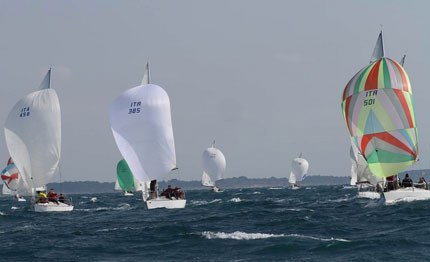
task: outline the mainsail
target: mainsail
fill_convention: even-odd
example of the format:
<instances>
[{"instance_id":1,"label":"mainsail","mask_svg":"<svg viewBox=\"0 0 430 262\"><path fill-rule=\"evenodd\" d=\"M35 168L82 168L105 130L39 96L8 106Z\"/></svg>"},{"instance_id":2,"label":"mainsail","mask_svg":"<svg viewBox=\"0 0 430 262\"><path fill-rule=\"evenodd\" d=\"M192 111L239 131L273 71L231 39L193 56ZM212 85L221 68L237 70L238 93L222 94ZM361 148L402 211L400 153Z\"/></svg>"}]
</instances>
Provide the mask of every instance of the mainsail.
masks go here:
<instances>
[{"instance_id":1,"label":"mainsail","mask_svg":"<svg viewBox=\"0 0 430 262\"><path fill-rule=\"evenodd\" d=\"M208 148L203 152L202 157L202 161L204 174L206 174L209 176L210 180L214 185L216 181L217 181L222 179L224 175L226 167L226 161L225 157L222 152L218 149L214 147L214 143L212 146Z\"/></svg>"},{"instance_id":2,"label":"mainsail","mask_svg":"<svg viewBox=\"0 0 430 262\"><path fill-rule=\"evenodd\" d=\"M380 177L376 177L370 170L367 163L365 158L363 156L359 151L355 144L352 144L350 154L351 152L351 159L353 163L352 167L353 166L356 172L355 175L355 183L353 184L360 183L369 183L373 185L384 182L384 179Z\"/></svg>"},{"instance_id":3,"label":"mainsail","mask_svg":"<svg viewBox=\"0 0 430 262\"><path fill-rule=\"evenodd\" d=\"M146 84L129 89L124 92L114 100L111 106L110 117L111 128L117 145L122 155L127 162L134 176L141 181L149 181L164 178L171 170L176 168L176 158L170 108L170 103L168 95L162 87L152 84Z\"/></svg>"},{"instance_id":4,"label":"mainsail","mask_svg":"<svg viewBox=\"0 0 430 262\"><path fill-rule=\"evenodd\" d=\"M292 169L290 174L289 181L290 184L294 184L296 183L298 178L301 180L303 180L305 176L306 177L309 166L309 164L307 160L301 157L293 159L292 164Z\"/></svg>"},{"instance_id":5,"label":"mainsail","mask_svg":"<svg viewBox=\"0 0 430 262\"><path fill-rule=\"evenodd\" d=\"M127 163L123 158L122 160L118 162L117 167L117 177L119 185L123 191L130 191L135 188L134 187L134 177Z\"/></svg>"},{"instance_id":6,"label":"mainsail","mask_svg":"<svg viewBox=\"0 0 430 262\"><path fill-rule=\"evenodd\" d=\"M5 134L6 142L10 155L19 171L22 180L31 188L35 188L47 184L54 175L59 165L61 150L61 117L60 106L57 94L54 90L50 88L51 69L50 68L41 86L43 89L29 94L16 103L8 115L5 125Z\"/></svg>"},{"instance_id":7,"label":"mainsail","mask_svg":"<svg viewBox=\"0 0 430 262\"><path fill-rule=\"evenodd\" d=\"M417 161L418 154L417 137L412 90L410 84L409 79L404 69L394 60L383 57L360 70L347 84L342 94L342 108L347 127L354 143L367 162L371 172L379 177L386 177L394 175L404 170Z\"/></svg>"}]
</instances>

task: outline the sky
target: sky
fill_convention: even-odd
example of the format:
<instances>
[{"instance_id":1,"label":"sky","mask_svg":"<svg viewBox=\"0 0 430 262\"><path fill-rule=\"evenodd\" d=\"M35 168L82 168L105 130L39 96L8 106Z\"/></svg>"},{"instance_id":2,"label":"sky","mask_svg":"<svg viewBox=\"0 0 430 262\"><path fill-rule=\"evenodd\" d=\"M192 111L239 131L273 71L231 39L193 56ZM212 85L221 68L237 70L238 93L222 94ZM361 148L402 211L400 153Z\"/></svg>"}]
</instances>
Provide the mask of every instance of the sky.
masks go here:
<instances>
[{"instance_id":1,"label":"sky","mask_svg":"<svg viewBox=\"0 0 430 262\"><path fill-rule=\"evenodd\" d=\"M291 167L291 161L301 153L310 163L309 175L323 175L346 176L350 174L349 137L341 111L341 94L347 82L360 69L368 64L379 32L383 27L386 57L398 60L407 53L405 68L409 76L414 94L421 161L411 168L430 168L430 119L425 116L430 111L428 80L430 62L429 1L307 1L251 1L247 0L189 1L96 1L78 0L32 1L0 0L0 123L4 123L10 110L19 99L38 88L49 66L53 65L52 86L59 96L62 114L62 138L61 181L95 180L100 181L115 181L117 162L122 158L114 141L109 122L109 109L112 102L121 92L140 84L147 60L151 61L151 82L164 88L170 96L177 158L178 173L174 172L167 177L185 180L200 180L202 173L201 155L204 149L210 146L213 139L226 156L227 166L225 177L288 177ZM1 127L0 132L0 158L6 163L9 156Z\"/></svg>"}]
</instances>

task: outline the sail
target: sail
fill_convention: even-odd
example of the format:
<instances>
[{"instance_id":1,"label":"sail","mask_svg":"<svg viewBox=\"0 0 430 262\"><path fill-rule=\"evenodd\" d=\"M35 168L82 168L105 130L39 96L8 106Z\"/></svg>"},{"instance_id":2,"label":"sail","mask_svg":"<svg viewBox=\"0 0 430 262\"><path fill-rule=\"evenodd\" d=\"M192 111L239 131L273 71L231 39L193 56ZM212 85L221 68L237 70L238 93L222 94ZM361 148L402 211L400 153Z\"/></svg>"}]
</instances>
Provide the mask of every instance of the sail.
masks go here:
<instances>
[{"instance_id":1,"label":"sail","mask_svg":"<svg viewBox=\"0 0 430 262\"><path fill-rule=\"evenodd\" d=\"M384 57L384 49L383 38L382 31L381 31L378 37L376 44L374 48L374 50L370 60L370 63L372 63Z\"/></svg>"},{"instance_id":2,"label":"sail","mask_svg":"<svg viewBox=\"0 0 430 262\"><path fill-rule=\"evenodd\" d=\"M370 171L378 177L386 177L394 175L404 170L417 161L418 154L417 137L412 90L408 77L404 69L396 62L388 58L382 58L359 71L347 84L342 95L342 108L347 127L353 141L368 164Z\"/></svg>"},{"instance_id":3,"label":"sail","mask_svg":"<svg viewBox=\"0 0 430 262\"><path fill-rule=\"evenodd\" d=\"M139 191L143 191L144 189L144 182L139 181L136 177L133 177L134 181L134 190L135 192Z\"/></svg>"},{"instance_id":4,"label":"sail","mask_svg":"<svg viewBox=\"0 0 430 262\"><path fill-rule=\"evenodd\" d=\"M215 182L223 178L225 172L226 166L226 161L225 157L222 152L218 149L214 147L209 147L211 148L208 148L203 152L202 157L203 171L209 176L211 181Z\"/></svg>"},{"instance_id":5,"label":"sail","mask_svg":"<svg viewBox=\"0 0 430 262\"><path fill-rule=\"evenodd\" d=\"M135 188L134 187L134 177L126 161L124 159L120 161L119 161L117 165L117 176L118 182L120 186L123 191L130 191Z\"/></svg>"},{"instance_id":6,"label":"sail","mask_svg":"<svg viewBox=\"0 0 430 262\"><path fill-rule=\"evenodd\" d=\"M2 190L2 194L4 195L8 195L12 194L11 190L4 184L3 183Z\"/></svg>"},{"instance_id":7,"label":"sail","mask_svg":"<svg viewBox=\"0 0 430 262\"><path fill-rule=\"evenodd\" d=\"M15 165L11 158L9 158L6 168L1 172L1 178L5 186L12 190L17 190L19 186L20 178L18 169Z\"/></svg>"},{"instance_id":8,"label":"sail","mask_svg":"<svg viewBox=\"0 0 430 262\"><path fill-rule=\"evenodd\" d=\"M290 174L289 183L293 184L296 183L297 179L298 178L300 178L302 180L306 177L309 166L309 164L307 160L303 158L295 158L292 162L292 169Z\"/></svg>"},{"instance_id":9,"label":"sail","mask_svg":"<svg viewBox=\"0 0 430 262\"><path fill-rule=\"evenodd\" d=\"M204 186L211 187L215 186L215 184L211 179L207 173L203 172L202 179L202 185Z\"/></svg>"},{"instance_id":10,"label":"sail","mask_svg":"<svg viewBox=\"0 0 430 262\"><path fill-rule=\"evenodd\" d=\"M118 179L115 181L114 190L117 191L122 191L122 190L119 184Z\"/></svg>"},{"instance_id":11,"label":"sail","mask_svg":"<svg viewBox=\"0 0 430 262\"><path fill-rule=\"evenodd\" d=\"M376 177L370 170L368 166L367 162L354 143L353 145L352 143L351 148L352 153L351 157L354 162L353 166L355 166L356 172L356 183L369 183L373 185L384 182L384 179L380 177Z\"/></svg>"},{"instance_id":12,"label":"sail","mask_svg":"<svg viewBox=\"0 0 430 262\"><path fill-rule=\"evenodd\" d=\"M145 85L150 84L151 80L150 82L150 74L149 61L146 65L146 66L143 78L141 84L141 85Z\"/></svg>"},{"instance_id":13,"label":"sail","mask_svg":"<svg viewBox=\"0 0 430 262\"><path fill-rule=\"evenodd\" d=\"M353 149L351 145L350 151L350 155L352 164L351 169L350 181L350 185L356 185L357 181L357 162L355 156L354 150Z\"/></svg>"},{"instance_id":14,"label":"sail","mask_svg":"<svg viewBox=\"0 0 430 262\"><path fill-rule=\"evenodd\" d=\"M21 179L31 188L42 186L48 183L54 175L59 165L61 150L61 117L60 106L57 94L54 89L48 88L30 93L15 104L8 116L4 127L7 147L12 158L21 175Z\"/></svg>"},{"instance_id":15,"label":"sail","mask_svg":"<svg viewBox=\"0 0 430 262\"><path fill-rule=\"evenodd\" d=\"M127 162L134 176L141 181L148 181L165 177L171 170L176 168L176 158L170 108L170 102L167 93L159 86L153 84L149 84L132 88L124 92L118 97L114 101L111 106L110 117L111 128L117 145L122 155Z\"/></svg>"}]
</instances>

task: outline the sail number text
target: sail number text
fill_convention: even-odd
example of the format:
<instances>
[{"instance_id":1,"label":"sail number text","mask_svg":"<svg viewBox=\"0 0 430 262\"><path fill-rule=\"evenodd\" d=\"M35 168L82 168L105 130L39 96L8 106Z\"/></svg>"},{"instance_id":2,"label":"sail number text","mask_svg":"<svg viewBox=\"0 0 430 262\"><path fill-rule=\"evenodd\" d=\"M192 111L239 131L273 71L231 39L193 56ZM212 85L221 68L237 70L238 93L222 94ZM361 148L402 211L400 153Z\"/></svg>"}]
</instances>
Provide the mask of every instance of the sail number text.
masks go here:
<instances>
[{"instance_id":1,"label":"sail number text","mask_svg":"<svg viewBox=\"0 0 430 262\"><path fill-rule=\"evenodd\" d=\"M140 113L141 111L141 102L139 101L137 102L132 102L131 101L129 110L128 114L133 114Z\"/></svg>"},{"instance_id":2,"label":"sail number text","mask_svg":"<svg viewBox=\"0 0 430 262\"><path fill-rule=\"evenodd\" d=\"M377 90L370 90L372 91L367 91L365 97L367 98L364 101L364 106L372 105L375 104L375 98L372 98L377 95Z\"/></svg>"},{"instance_id":3,"label":"sail number text","mask_svg":"<svg viewBox=\"0 0 430 262\"><path fill-rule=\"evenodd\" d=\"M26 117L30 116L30 108L28 107L24 107L26 108L22 108L20 112L19 117Z\"/></svg>"}]
</instances>

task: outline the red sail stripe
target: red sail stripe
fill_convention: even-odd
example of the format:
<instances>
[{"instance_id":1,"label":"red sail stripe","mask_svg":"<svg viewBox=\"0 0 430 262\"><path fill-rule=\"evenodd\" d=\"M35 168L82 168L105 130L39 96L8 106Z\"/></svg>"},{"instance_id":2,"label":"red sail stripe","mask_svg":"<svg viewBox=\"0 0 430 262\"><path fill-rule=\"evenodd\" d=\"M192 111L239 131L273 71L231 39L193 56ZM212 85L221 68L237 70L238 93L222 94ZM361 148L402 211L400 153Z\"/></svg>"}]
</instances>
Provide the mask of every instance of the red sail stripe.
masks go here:
<instances>
[{"instance_id":1,"label":"red sail stripe","mask_svg":"<svg viewBox=\"0 0 430 262\"><path fill-rule=\"evenodd\" d=\"M410 110L409 109L409 108L403 93L403 90L397 89L392 89L396 94L402 106L409 123L409 127L412 128L414 128L412 119Z\"/></svg>"},{"instance_id":2,"label":"red sail stripe","mask_svg":"<svg viewBox=\"0 0 430 262\"><path fill-rule=\"evenodd\" d=\"M3 175L2 174L1 178L3 181L7 180L7 184L10 184L13 179L18 179L18 173L13 174L11 176Z\"/></svg>"},{"instance_id":3,"label":"red sail stripe","mask_svg":"<svg viewBox=\"0 0 430 262\"><path fill-rule=\"evenodd\" d=\"M12 159L10 157L7 163L7 165L10 165L12 163Z\"/></svg>"},{"instance_id":4,"label":"red sail stripe","mask_svg":"<svg viewBox=\"0 0 430 262\"><path fill-rule=\"evenodd\" d=\"M371 69L366 81L365 88L364 90L369 90L378 89L378 77L380 64L382 60L382 59L375 63Z\"/></svg>"},{"instance_id":5,"label":"red sail stripe","mask_svg":"<svg viewBox=\"0 0 430 262\"><path fill-rule=\"evenodd\" d=\"M409 92L409 88L406 76L404 71L399 64L398 64L394 61L390 59L390 60L397 68L402 79L403 89L405 92Z\"/></svg>"},{"instance_id":6,"label":"red sail stripe","mask_svg":"<svg viewBox=\"0 0 430 262\"><path fill-rule=\"evenodd\" d=\"M410 149L399 140L398 139L387 132L379 132L381 133L369 134L363 136L362 145L361 145L363 151L361 152L365 152L364 148L365 149L370 141L373 137L376 137L384 141L401 149L407 152L416 158L416 153Z\"/></svg>"},{"instance_id":7,"label":"red sail stripe","mask_svg":"<svg viewBox=\"0 0 430 262\"><path fill-rule=\"evenodd\" d=\"M352 96L351 96L347 98L345 105L345 120L347 124L347 127L351 135L352 135L351 128L350 129L349 115L348 117L349 113L349 109Z\"/></svg>"}]
</instances>

